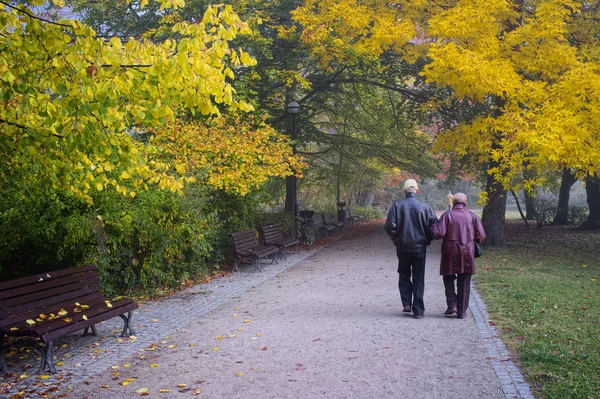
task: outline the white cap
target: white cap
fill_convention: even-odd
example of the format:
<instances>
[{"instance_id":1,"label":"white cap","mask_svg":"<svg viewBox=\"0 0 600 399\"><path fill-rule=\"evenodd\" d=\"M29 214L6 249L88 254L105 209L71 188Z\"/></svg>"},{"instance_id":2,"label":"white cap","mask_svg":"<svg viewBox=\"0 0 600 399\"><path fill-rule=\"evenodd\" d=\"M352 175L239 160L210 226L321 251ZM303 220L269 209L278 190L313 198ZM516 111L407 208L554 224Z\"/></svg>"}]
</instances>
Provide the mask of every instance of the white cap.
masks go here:
<instances>
[{"instance_id":1,"label":"white cap","mask_svg":"<svg viewBox=\"0 0 600 399\"><path fill-rule=\"evenodd\" d=\"M404 186L404 190L406 190L410 188L418 189L418 187L417 182L413 179L409 179L405 181Z\"/></svg>"}]
</instances>

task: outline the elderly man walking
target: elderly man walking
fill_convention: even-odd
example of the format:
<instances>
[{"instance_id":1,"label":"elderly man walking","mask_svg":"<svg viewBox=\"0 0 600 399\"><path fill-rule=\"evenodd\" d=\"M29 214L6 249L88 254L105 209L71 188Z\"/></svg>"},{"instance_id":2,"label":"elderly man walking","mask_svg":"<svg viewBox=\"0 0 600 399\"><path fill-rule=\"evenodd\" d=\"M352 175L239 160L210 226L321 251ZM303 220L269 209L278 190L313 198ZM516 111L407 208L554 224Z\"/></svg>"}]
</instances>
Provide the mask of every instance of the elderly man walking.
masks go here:
<instances>
[{"instance_id":1,"label":"elderly man walking","mask_svg":"<svg viewBox=\"0 0 600 399\"><path fill-rule=\"evenodd\" d=\"M430 228L437 223L438 219L430 205L417 199L416 196L419 191L417 183L414 179L408 179L404 185L405 199L394 203L389 212L384 227L387 233L392 239L396 247L398 261L399 289L404 312L412 312L416 319L423 319L425 310L423 298L426 256L426 247L431 243Z\"/></svg>"}]
</instances>

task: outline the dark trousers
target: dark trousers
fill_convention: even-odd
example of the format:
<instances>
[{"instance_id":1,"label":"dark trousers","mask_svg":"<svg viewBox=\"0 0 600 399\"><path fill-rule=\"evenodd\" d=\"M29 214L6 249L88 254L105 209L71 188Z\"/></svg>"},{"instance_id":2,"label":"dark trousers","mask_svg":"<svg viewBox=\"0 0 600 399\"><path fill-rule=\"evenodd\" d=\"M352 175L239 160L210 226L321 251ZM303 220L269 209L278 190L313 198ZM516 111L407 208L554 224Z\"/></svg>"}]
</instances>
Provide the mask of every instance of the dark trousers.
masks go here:
<instances>
[{"instance_id":1,"label":"dark trousers","mask_svg":"<svg viewBox=\"0 0 600 399\"><path fill-rule=\"evenodd\" d=\"M457 314L466 313L469 304L470 292L471 273L467 273L462 274L444 275L443 278L445 288L445 292L448 308L457 309ZM456 289L453 281L457 280Z\"/></svg>"},{"instance_id":2,"label":"dark trousers","mask_svg":"<svg viewBox=\"0 0 600 399\"><path fill-rule=\"evenodd\" d=\"M397 249L397 254L399 262L398 268L399 278L399 288L401 299L403 306L411 306L414 315L419 315L423 314L425 310L423 298L424 294L425 265L426 261L426 248L418 252L403 252Z\"/></svg>"}]
</instances>

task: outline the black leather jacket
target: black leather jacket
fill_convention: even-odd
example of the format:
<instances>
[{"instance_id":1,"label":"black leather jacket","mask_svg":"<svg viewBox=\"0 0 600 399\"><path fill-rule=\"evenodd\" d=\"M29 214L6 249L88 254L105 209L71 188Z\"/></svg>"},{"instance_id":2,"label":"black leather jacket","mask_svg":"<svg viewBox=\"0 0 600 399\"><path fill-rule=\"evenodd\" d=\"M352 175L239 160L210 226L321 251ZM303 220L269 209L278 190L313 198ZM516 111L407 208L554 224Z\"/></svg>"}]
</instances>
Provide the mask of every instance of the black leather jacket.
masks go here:
<instances>
[{"instance_id":1,"label":"black leather jacket","mask_svg":"<svg viewBox=\"0 0 600 399\"><path fill-rule=\"evenodd\" d=\"M430 205L417 199L414 193L407 193L405 199L400 201L395 202L390 210L384 227L387 233L392 239L397 248L403 252L416 252L421 250L430 244L432 239L430 231L430 227L438 222L438 219Z\"/></svg>"}]
</instances>

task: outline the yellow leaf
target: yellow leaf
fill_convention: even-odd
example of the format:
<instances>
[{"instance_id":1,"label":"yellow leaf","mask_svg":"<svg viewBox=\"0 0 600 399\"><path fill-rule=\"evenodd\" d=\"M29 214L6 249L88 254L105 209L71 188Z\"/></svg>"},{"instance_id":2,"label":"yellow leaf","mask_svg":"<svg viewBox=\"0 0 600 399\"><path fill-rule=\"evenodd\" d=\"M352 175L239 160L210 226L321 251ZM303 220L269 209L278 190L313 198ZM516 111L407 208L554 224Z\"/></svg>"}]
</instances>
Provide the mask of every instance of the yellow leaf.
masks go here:
<instances>
[{"instance_id":1,"label":"yellow leaf","mask_svg":"<svg viewBox=\"0 0 600 399\"><path fill-rule=\"evenodd\" d=\"M21 377L18 378L23 379L28 378L30 375L31 374L25 373L19 376Z\"/></svg>"},{"instance_id":2,"label":"yellow leaf","mask_svg":"<svg viewBox=\"0 0 600 399\"><path fill-rule=\"evenodd\" d=\"M239 377L243 375L243 374L244 373L240 372L236 374L236 377Z\"/></svg>"},{"instance_id":3,"label":"yellow leaf","mask_svg":"<svg viewBox=\"0 0 600 399\"><path fill-rule=\"evenodd\" d=\"M186 387L188 385L184 384L178 384L177 386L180 388Z\"/></svg>"},{"instance_id":4,"label":"yellow leaf","mask_svg":"<svg viewBox=\"0 0 600 399\"><path fill-rule=\"evenodd\" d=\"M69 323L72 321L72 318L67 318L69 317L65 318L64 317L63 321Z\"/></svg>"},{"instance_id":5,"label":"yellow leaf","mask_svg":"<svg viewBox=\"0 0 600 399\"><path fill-rule=\"evenodd\" d=\"M34 325L37 323L33 320L31 319L27 319L29 320L26 320L26 323L29 325Z\"/></svg>"},{"instance_id":6,"label":"yellow leaf","mask_svg":"<svg viewBox=\"0 0 600 399\"><path fill-rule=\"evenodd\" d=\"M244 320L244 323L249 323L252 321L250 320Z\"/></svg>"},{"instance_id":7,"label":"yellow leaf","mask_svg":"<svg viewBox=\"0 0 600 399\"><path fill-rule=\"evenodd\" d=\"M131 364L124 364L123 367L126 368L130 368L131 366Z\"/></svg>"},{"instance_id":8,"label":"yellow leaf","mask_svg":"<svg viewBox=\"0 0 600 399\"><path fill-rule=\"evenodd\" d=\"M214 339L217 340L222 340L222 336L218 336Z\"/></svg>"},{"instance_id":9,"label":"yellow leaf","mask_svg":"<svg viewBox=\"0 0 600 399\"><path fill-rule=\"evenodd\" d=\"M176 348L176 345L169 345L168 348L171 349Z\"/></svg>"},{"instance_id":10,"label":"yellow leaf","mask_svg":"<svg viewBox=\"0 0 600 399\"><path fill-rule=\"evenodd\" d=\"M111 369L117 369L120 367L117 365L113 365L112 367L111 365Z\"/></svg>"},{"instance_id":11,"label":"yellow leaf","mask_svg":"<svg viewBox=\"0 0 600 399\"><path fill-rule=\"evenodd\" d=\"M57 362L56 365L57 366L61 366L65 364L65 362L63 361L59 361L61 362Z\"/></svg>"},{"instance_id":12,"label":"yellow leaf","mask_svg":"<svg viewBox=\"0 0 600 399\"><path fill-rule=\"evenodd\" d=\"M155 368L159 366L159 364L154 363L150 365L151 368Z\"/></svg>"},{"instance_id":13,"label":"yellow leaf","mask_svg":"<svg viewBox=\"0 0 600 399\"><path fill-rule=\"evenodd\" d=\"M162 393L171 393L172 391L173 390L165 389L160 389L159 392Z\"/></svg>"},{"instance_id":14,"label":"yellow leaf","mask_svg":"<svg viewBox=\"0 0 600 399\"><path fill-rule=\"evenodd\" d=\"M216 351L220 348L216 347L213 347L212 350L214 351Z\"/></svg>"},{"instance_id":15,"label":"yellow leaf","mask_svg":"<svg viewBox=\"0 0 600 399\"><path fill-rule=\"evenodd\" d=\"M129 381L125 380L126 381L122 381L120 384L120 385L125 386L129 385L130 383Z\"/></svg>"},{"instance_id":16,"label":"yellow leaf","mask_svg":"<svg viewBox=\"0 0 600 399\"><path fill-rule=\"evenodd\" d=\"M105 302L107 307L108 307L112 308L113 306L111 302L107 300Z\"/></svg>"},{"instance_id":17,"label":"yellow leaf","mask_svg":"<svg viewBox=\"0 0 600 399\"><path fill-rule=\"evenodd\" d=\"M59 317L60 316L63 316L69 313L64 309L61 308L58 312Z\"/></svg>"},{"instance_id":18,"label":"yellow leaf","mask_svg":"<svg viewBox=\"0 0 600 399\"><path fill-rule=\"evenodd\" d=\"M108 386L110 385L102 385L104 386L100 386L100 388L105 388L105 389L110 387Z\"/></svg>"},{"instance_id":19,"label":"yellow leaf","mask_svg":"<svg viewBox=\"0 0 600 399\"><path fill-rule=\"evenodd\" d=\"M16 331L19 329L17 327L13 327L9 330L12 331Z\"/></svg>"},{"instance_id":20,"label":"yellow leaf","mask_svg":"<svg viewBox=\"0 0 600 399\"><path fill-rule=\"evenodd\" d=\"M48 379L51 377L48 375L42 375L38 378L44 380L46 379Z\"/></svg>"},{"instance_id":21,"label":"yellow leaf","mask_svg":"<svg viewBox=\"0 0 600 399\"><path fill-rule=\"evenodd\" d=\"M82 315L82 319L84 320L88 320L87 316L86 315Z\"/></svg>"}]
</instances>

